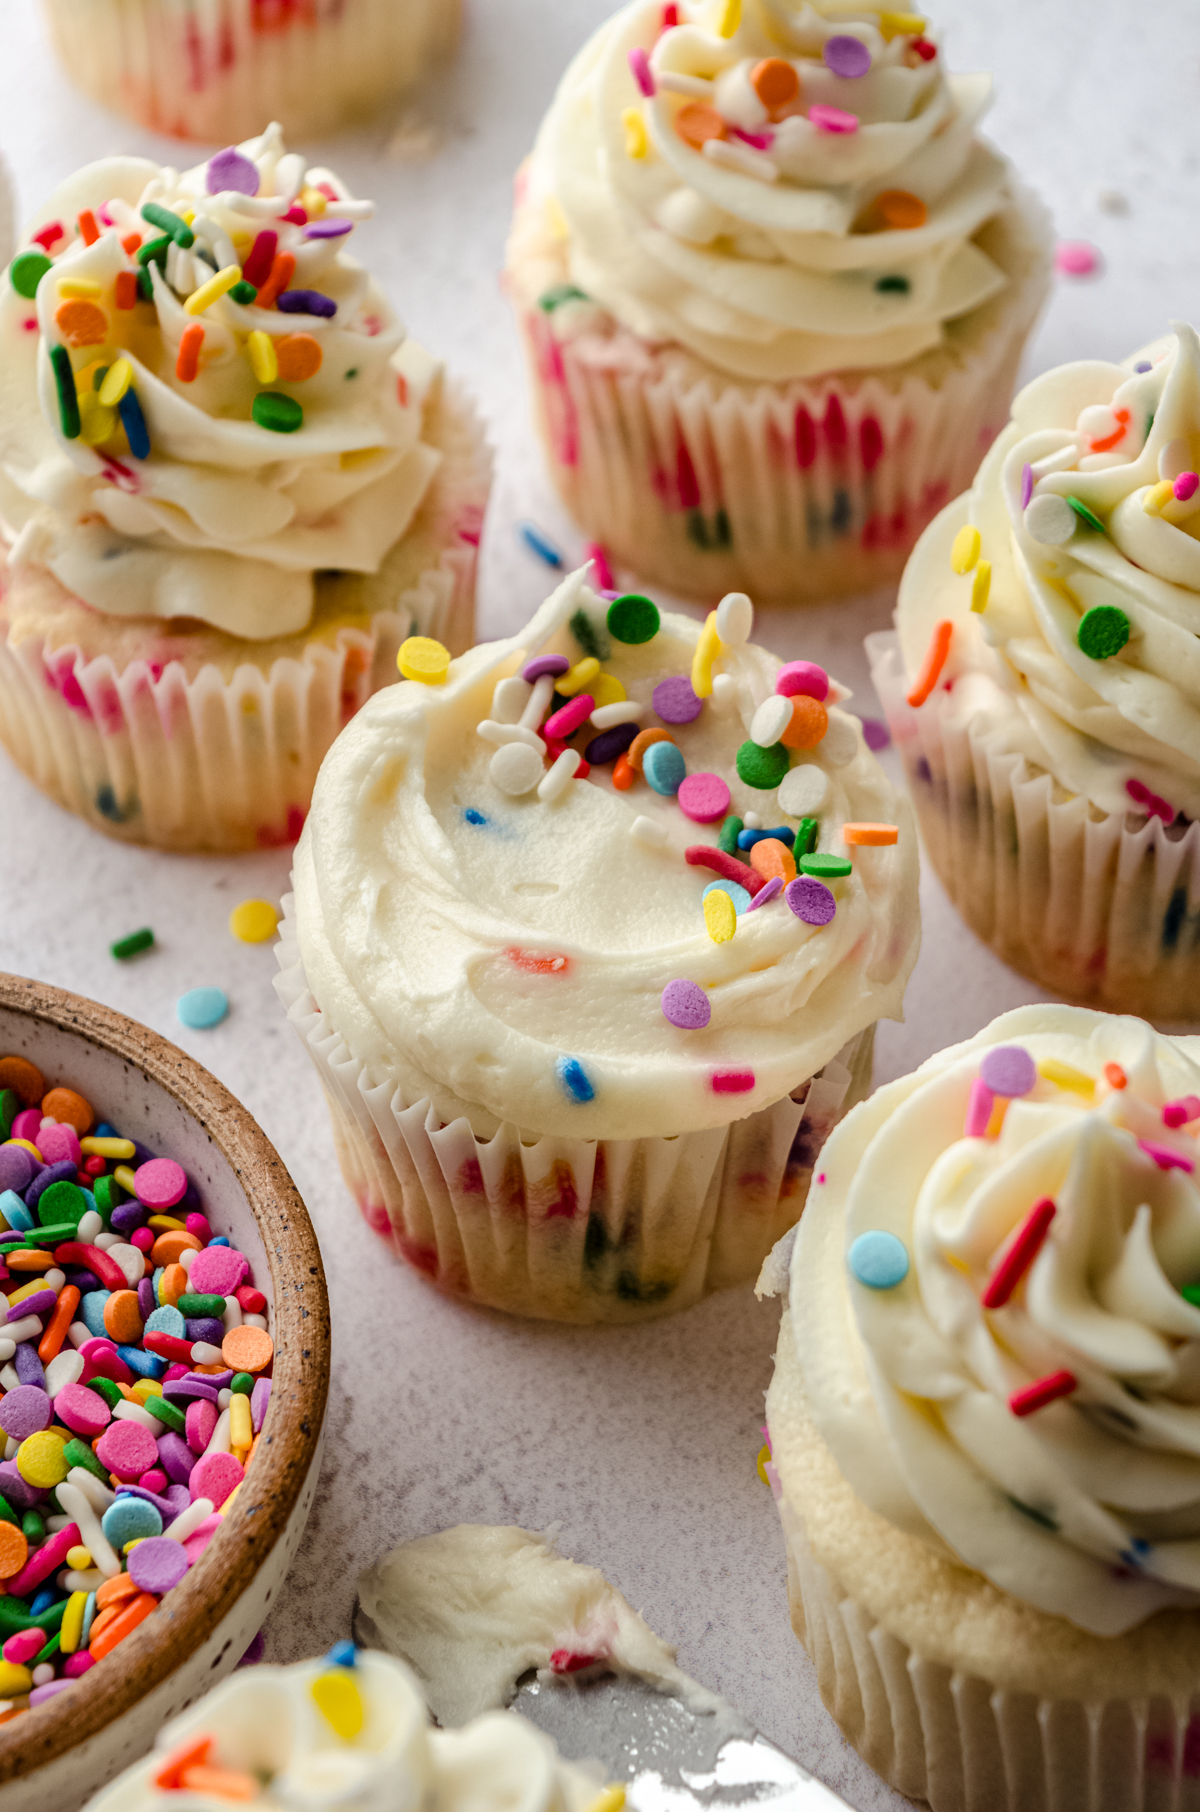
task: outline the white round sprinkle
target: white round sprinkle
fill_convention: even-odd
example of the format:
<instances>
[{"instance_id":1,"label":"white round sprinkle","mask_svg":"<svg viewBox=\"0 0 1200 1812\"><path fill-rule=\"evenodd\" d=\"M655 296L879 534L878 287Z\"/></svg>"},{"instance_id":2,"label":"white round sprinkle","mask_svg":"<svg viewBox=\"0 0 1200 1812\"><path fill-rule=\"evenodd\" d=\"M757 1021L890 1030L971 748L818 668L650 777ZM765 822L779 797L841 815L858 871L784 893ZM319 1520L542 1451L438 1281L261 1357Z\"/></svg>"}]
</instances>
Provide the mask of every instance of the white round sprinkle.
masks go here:
<instances>
[{"instance_id":1,"label":"white round sprinkle","mask_svg":"<svg viewBox=\"0 0 1200 1812\"><path fill-rule=\"evenodd\" d=\"M789 770L778 788L779 807L786 815L801 818L818 814L825 808L830 795L831 787L828 775L814 763L802 762Z\"/></svg>"},{"instance_id":2,"label":"white round sprinkle","mask_svg":"<svg viewBox=\"0 0 1200 1812\"><path fill-rule=\"evenodd\" d=\"M727 646L740 646L748 641L753 629L754 612L750 598L745 593L733 592L726 595L717 607L716 620L716 629L721 642Z\"/></svg>"},{"instance_id":3,"label":"white round sprinkle","mask_svg":"<svg viewBox=\"0 0 1200 1812\"><path fill-rule=\"evenodd\" d=\"M500 680L495 689L492 702L492 718L501 723L517 723L530 699L533 689L531 684L517 675Z\"/></svg>"},{"instance_id":4,"label":"white round sprinkle","mask_svg":"<svg viewBox=\"0 0 1200 1812\"><path fill-rule=\"evenodd\" d=\"M545 746L535 731L515 722L504 723L489 719L481 720L477 728L478 734L486 741L498 747L513 743L521 743L541 753Z\"/></svg>"},{"instance_id":5,"label":"white round sprinkle","mask_svg":"<svg viewBox=\"0 0 1200 1812\"><path fill-rule=\"evenodd\" d=\"M1024 514L1024 525L1030 536L1041 545L1060 546L1071 540L1077 525L1077 518L1066 499L1055 493L1043 493L1033 498Z\"/></svg>"},{"instance_id":6,"label":"white round sprinkle","mask_svg":"<svg viewBox=\"0 0 1200 1812\"><path fill-rule=\"evenodd\" d=\"M751 829L759 829L763 827L763 822L761 816L753 810L747 810L743 816L743 822L744 828Z\"/></svg>"},{"instance_id":7,"label":"white round sprinkle","mask_svg":"<svg viewBox=\"0 0 1200 1812\"><path fill-rule=\"evenodd\" d=\"M103 1222L99 1213L94 1210L88 1210L80 1219L77 1230L77 1240L81 1243L93 1243L96 1235L103 1231Z\"/></svg>"},{"instance_id":8,"label":"white round sprinkle","mask_svg":"<svg viewBox=\"0 0 1200 1812\"><path fill-rule=\"evenodd\" d=\"M769 748L776 745L792 720L793 712L792 698L773 694L760 705L755 712L750 729L751 740L760 747Z\"/></svg>"},{"instance_id":9,"label":"white round sprinkle","mask_svg":"<svg viewBox=\"0 0 1200 1812\"><path fill-rule=\"evenodd\" d=\"M859 736L853 720L841 713L834 712L829 715L828 729L818 748L819 757L822 762L836 769L847 765L854 760L859 748Z\"/></svg>"},{"instance_id":10,"label":"white round sprinkle","mask_svg":"<svg viewBox=\"0 0 1200 1812\"><path fill-rule=\"evenodd\" d=\"M662 848L667 843L667 833L664 827L645 815L638 815L629 826L629 834L638 842L649 848Z\"/></svg>"},{"instance_id":11,"label":"white round sprinkle","mask_svg":"<svg viewBox=\"0 0 1200 1812\"><path fill-rule=\"evenodd\" d=\"M583 758L575 749L564 749L538 784L537 790L539 799L547 803L557 800L568 788Z\"/></svg>"},{"instance_id":12,"label":"white round sprinkle","mask_svg":"<svg viewBox=\"0 0 1200 1812\"><path fill-rule=\"evenodd\" d=\"M736 682L731 674L720 673L714 675L712 683L713 688L710 703L713 708L722 713L731 708L736 698Z\"/></svg>"},{"instance_id":13,"label":"white round sprinkle","mask_svg":"<svg viewBox=\"0 0 1200 1812\"><path fill-rule=\"evenodd\" d=\"M633 700L625 700L598 707L592 712L590 721L598 729L602 730L626 722L640 722L646 714L647 705Z\"/></svg>"},{"instance_id":14,"label":"white round sprinkle","mask_svg":"<svg viewBox=\"0 0 1200 1812\"><path fill-rule=\"evenodd\" d=\"M58 1353L45 1368L45 1391L52 1399L69 1384L77 1383L85 1371L85 1361L77 1351L68 1347Z\"/></svg>"},{"instance_id":15,"label":"white round sprinkle","mask_svg":"<svg viewBox=\"0 0 1200 1812\"><path fill-rule=\"evenodd\" d=\"M544 773L543 757L523 742L513 742L500 747L489 763L489 777L500 790L514 797L524 795L537 786Z\"/></svg>"}]
</instances>

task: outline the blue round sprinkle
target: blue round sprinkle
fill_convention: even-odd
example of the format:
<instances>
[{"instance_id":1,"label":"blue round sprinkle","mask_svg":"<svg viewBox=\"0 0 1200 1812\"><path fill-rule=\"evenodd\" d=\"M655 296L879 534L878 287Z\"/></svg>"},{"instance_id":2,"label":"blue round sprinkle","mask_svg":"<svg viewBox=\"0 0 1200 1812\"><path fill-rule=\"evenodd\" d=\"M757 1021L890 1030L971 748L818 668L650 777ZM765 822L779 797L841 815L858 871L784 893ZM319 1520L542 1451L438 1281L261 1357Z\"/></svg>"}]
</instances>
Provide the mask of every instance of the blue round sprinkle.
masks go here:
<instances>
[{"instance_id":1,"label":"blue round sprinkle","mask_svg":"<svg viewBox=\"0 0 1200 1812\"><path fill-rule=\"evenodd\" d=\"M556 1072L561 1083L576 1102L585 1103L593 1099L595 1091L589 1078L578 1058L559 1058L556 1067Z\"/></svg>"},{"instance_id":2,"label":"blue round sprinkle","mask_svg":"<svg viewBox=\"0 0 1200 1812\"><path fill-rule=\"evenodd\" d=\"M175 1306L163 1305L153 1310L145 1323L146 1330L162 1333L181 1339L186 1337L186 1324L185 1317Z\"/></svg>"},{"instance_id":3,"label":"blue round sprinkle","mask_svg":"<svg viewBox=\"0 0 1200 1812\"><path fill-rule=\"evenodd\" d=\"M130 1496L120 1496L105 1511L101 1519L101 1528L107 1539L118 1551L130 1540L152 1538L161 1535L163 1526L161 1513L147 1500Z\"/></svg>"},{"instance_id":4,"label":"blue round sprinkle","mask_svg":"<svg viewBox=\"0 0 1200 1812\"><path fill-rule=\"evenodd\" d=\"M748 890L740 884L725 878L718 878L709 883L703 890L702 900L714 891L722 891L730 897L739 916L751 906L751 896Z\"/></svg>"},{"instance_id":5,"label":"blue round sprinkle","mask_svg":"<svg viewBox=\"0 0 1200 1812\"><path fill-rule=\"evenodd\" d=\"M893 1289L904 1280L909 1271L909 1255L903 1241L887 1231L872 1231L859 1235L848 1249L847 1260L852 1275L865 1286L877 1290Z\"/></svg>"},{"instance_id":6,"label":"blue round sprinkle","mask_svg":"<svg viewBox=\"0 0 1200 1812\"><path fill-rule=\"evenodd\" d=\"M481 825L487 823L487 819L484 814L473 808L468 808L463 811L463 816L466 822L473 825Z\"/></svg>"},{"instance_id":7,"label":"blue round sprinkle","mask_svg":"<svg viewBox=\"0 0 1200 1812\"><path fill-rule=\"evenodd\" d=\"M192 1029L207 1029L219 1024L226 1016L229 1010L228 997L222 989L210 986L192 989L180 997L176 1004L177 1017L183 1025Z\"/></svg>"},{"instance_id":8,"label":"blue round sprinkle","mask_svg":"<svg viewBox=\"0 0 1200 1812\"><path fill-rule=\"evenodd\" d=\"M686 763L682 754L675 744L664 741L651 744L644 752L642 757L644 778L653 790L660 795L671 796L677 794L680 786L687 773Z\"/></svg>"},{"instance_id":9,"label":"blue round sprinkle","mask_svg":"<svg viewBox=\"0 0 1200 1812\"><path fill-rule=\"evenodd\" d=\"M351 1668L356 1665L357 1657L357 1650L355 1644L349 1640L340 1640L333 1645L326 1655L326 1660L330 1665Z\"/></svg>"}]
</instances>

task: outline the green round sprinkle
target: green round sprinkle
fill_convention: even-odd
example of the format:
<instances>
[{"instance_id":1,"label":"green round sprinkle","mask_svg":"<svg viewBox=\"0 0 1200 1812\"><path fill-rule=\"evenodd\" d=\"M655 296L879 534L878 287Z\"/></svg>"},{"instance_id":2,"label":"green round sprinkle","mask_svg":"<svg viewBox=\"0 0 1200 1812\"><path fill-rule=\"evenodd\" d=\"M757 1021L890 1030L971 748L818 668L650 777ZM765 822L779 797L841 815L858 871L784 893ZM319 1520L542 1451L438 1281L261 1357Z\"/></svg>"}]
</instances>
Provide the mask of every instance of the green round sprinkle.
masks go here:
<instances>
[{"instance_id":1,"label":"green round sprinkle","mask_svg":"<svg viewBox=\"0 0 1200 1812\"><path fill-rule=\"evenodd\" d=\"M736 760L737 773L745 784L763 790L776 789L788 771L790 760L789 750L780 742L765 748L748 739L738 749Z\"/></svg>"},{"instance_id":2,"label":"green round sprinkle","mask_svg":"<svg viewBox=\"0 0 1200 1812\"><path fill-rule=\"evenodd\" d=\"M173 1402L166 1400L160 1394L144 1399L144 1407L164 1426L179 1434L184 1434L186 1426L186 1416Z\"/></svg>"},{"instance_id":3,"label":"green round sprinkle","mask_svg":"<svg viewBox=\"0 0 1200 1812\"><path fill-rule=\"evenodd\" d=\"M257 288L246 280L242 279L232 287L228 294L231 300L247 307L255 302L258 292Z\"/></svg>"},{"instance_id":4,"label":"green round sprinkle","mask_svg":"<svg viewBox=\"0 0 1200 1812\"><path fill-rule=\"evenodd\" d=\"M1088 610L1080 620L1077 631L1078 646L1085 655L1096 660L1107 660L1120 653L1130 639L1131 629L1130 621L1124 611L1113 605L1099 605Z\"/></svg>"},{"instance_id":5,"label":"green round sprinkle","mask_svg":"<svg viewBox=\"0 0 1200 1812\"><path fill-rule=\"evenodd\" d=\"M735 857L739 856L738 837L744 826L744 820L738 815L729 815L723 821L718 838L718 846L722 851Z\"/></svg>"},{"instance_id":6,"label":"green round sprinkle","mask_svg":"<svg viewBox=\"0 0 1200 1812\"><path fill-rule=\"evenodd\" d=\"M852 864L849 859L825 852L815 852L800 857L796 865L801 873L825 879L843 877L852 873Z\"/></svg>"},{"instance_id":7,"label":"green round sprinkle","mask_svg":"<svg viewBox=\"0 0 1200 1812\"><path fill-rule=\"evenodd\" d=\"M69 353L65 345L57 344L50 348L49 354L54 374L58 398L61 431L66 439L79 438L81 426L74 374Z\"/></svg>"},{"instance_id":8,"label":"green round sprinkle","mask_svg":"<svg viewBox=\"0 0 1200 1812\"><path fill-rule=\"evenodd\" d=\"M607 626L614 639L624 644L640 644L650 641L658 633L661 622L659 610L650 599L638 594L626 594L610 603L607 615Z\"/></svg>"},{"instance_id":9,"label":"green round sprinkle","mask_svg":"<svg viewBox=\"0 0 1200 1812\"><path fill-rule=\"evenodd\" d=\"M254 1385L254 1379L252 1374L242 1372L235 1374L231 1382L230 1388L233 1393L248 1395L252 1393Z\"/></svg>"},{"instance_id":10,"label":"green round sprinkle","mask_svg":"<svg viewBox=\"0 0 1200 1812\"><path fill-rule=\"evenodd\" d=\"M82 1466L108 1485L110 1481L110 1475L97 1458L89 1443L75 1436L64 1445L64 1456L70 1467ZM96 1380L89 1380L89 1388L94 1387Z\"/></svg>"},{"instance_id":11,"label":"green round sprinkle","mask_svg":"<svg viewBox=\"0 0 1200 1812\"><path fill-rule=\"evenodd\" d=\"M1106 532L1104 523L1090 508L1074 495L1068 495L1066 501L1079 518L1094 530L1102 533Z\"/></svg>"},{"instance_id":12,"label":"green round sprinkle","mask_svg":"<svg viewBox=\"0 0 1200 1812\"><path fill-rule=\"evenodd\" d=\"M115 959L124 960L152 947L154 943L154 934L151 928L142 928L110 944L110 953Z\"/></svg>"},{"instance_id":13,"label":"green round sprinkle","mask_svg":"<svg viewBox=\"0 0 1200 1812\"><path fill-rule=\"evenodd\" d=\"M40 1224L39 1237L44 1237L47 1229L65 1223L77 1226L79 1220L92 1206L91 1196L73 1182L64 1179L50 1184L37 1199L35 1213Z\"/></svg>"},{"instance_id":14,"label":"green round sprinkle","mask_svg":"<svg viewBox=\"0 0 1200 1812\"><path fill-rule=\"evenodd\" d=\"M910 283L908 278L900 274L890 274L878 279L875 285L876 292L887 293L908 294L910 290Z\"/></svg>"},{"instance_id":15,"label":"green round sprinkle","mask_svg":"<svg viewBox=\"0 0 1200 1812\"><path fill-rule=\"evenodd\" d=\"M255 423L265 429L280 433L293 433L301 427L304 418L301 404L285 394L263 390L255 396L252 407L252 416Z\"/></svg>"},{"instance_id":16,"label":"green round sprinkle","mask_svg":"<svg viewBox=\"0 0 1200 1812\"><path fill-rule=\"evenodd\" d=\"M30 250L22 253L13 259L9 269L10 282L16 293L27 299L32 299L42 278L52 267L52 260L41 251Z\"/></svg>"}]
</instances>

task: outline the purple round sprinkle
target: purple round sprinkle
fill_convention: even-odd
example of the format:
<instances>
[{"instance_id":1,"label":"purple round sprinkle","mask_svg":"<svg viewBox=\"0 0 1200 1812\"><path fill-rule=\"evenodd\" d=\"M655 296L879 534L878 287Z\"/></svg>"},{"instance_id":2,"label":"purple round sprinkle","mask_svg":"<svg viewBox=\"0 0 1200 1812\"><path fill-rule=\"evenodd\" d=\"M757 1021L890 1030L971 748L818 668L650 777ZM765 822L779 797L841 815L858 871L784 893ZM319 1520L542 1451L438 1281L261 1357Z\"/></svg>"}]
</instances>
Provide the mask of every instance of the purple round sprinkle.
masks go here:
<instances>
[{"instance_id":1,"label":"purple round sprinkle","mask_svg":"<svg viewBox=\"0 0 1200 1812\"><path fill-rule=\"evenodd\" d=\"M260 182L259 171L253 162L231 145L210 159L206 171L206 189L208 194L213 195L228 191L244 194L252 197L258 194Z\"/></svg>"},{"instance_id":2,"label":"purple round sprinkle","mask_svg":"<svg viewBox=\"0 0 1200 1812\"><path fill-rule=\"evenodd\" d=\"M128 1572L141 1591L162 1594L168 1592L180 1583L189 1569L189 1560L182 1543L160 1536L140 1540L128 1555Z\"/></svg>"},{"instance_id":3,"label":"purple round sprinkle","mask_svg":"<svg viewBox=\"0 0 1200 1812\"><path fill-rule=\"evenodd\" d=\"M322 218L309 224L304 231L304 238L309 239L332 239L344 236L354 230L354 222L346 219L334 218Z\"/></svg>"},{"instance_id":4,"label":"purple round sprinkle","mask_svg":"<svg viewBox=\"0 0 1200 1812\"><path fill-rule=\"evenodd\" d=\"M0 1428L12 1439L21 1442L47 1428L53 1419L53 1406L46 1392L32 1385L22 1384L7 1392L0 1401Z\"/></svg>"},{"instance_id":5,"label":"purple round sprinkle","mask_svg":"<svg viewBox=\"0 0 1200 1812\"><path fill-rule=\"evenodd\" d=\"M1023 467L1021 489L1021 509L1027 508L1032 498L1034 481L1031 463L1026 462Z\"/></svg>"},{"instance_id":6,"label":"purple round sprinkle","mask_svg":"<svg viewBox=\"0 0 1200 1812\"><path fill-rule=\"evenodd\" d=\"M1150 361L1140 361L1134 365L1134 371L1139 374L1147 372L1152 369L1152 365Z\"/></svg>"},{"instance_id":7,"label":"purple round sprinkle","mask_svg":"<svg viewBox=\"0 0 1200 1812\"><path fill-rule=\"evenodd\" d=\"M23 1147L15 1145L2 1145L0 1149L0 1190L13 1190L21 1195L29 1185L37 1167L34 1159Z\"/></svg>"},{"instance_id":8,"label":"purple round sprinkle","mask_svg":"<svg viewBox=\"0 0 1200 1812\"><path fill-rule=\"evenodd\" d=\"M639 731L639 724L632 722L615 725L599 734L586 745L584 758L592 766L602 766L614 761L629 748Z\"/></svg>"},{"instance_id":9,"label":"purple round sprinkle","mask_svg":"<svg viewBox=\"0 0 1200 1812\"><path fill-rule=\"evenodd\" d=\"M45 1500L48 1494L45 1490L30 1485L21 1475L15 1461L0 1463L0 1492L11 1507L24 1511L33 1508Z\"/></svg>"},{"instance_id":10,"label":"purple round sprinkle","mask_svg":"<svg viewBox=\"0 0 1200 1812\"><path fill-rule=\"evenodd\" d=\"M806 923L816 926L826 925L835 917L836 901L830 889L814 877L804 875L796 877L786 887L784 895L787 904L796 916Z\"/></svg>"},{"instance_id":11,"label":"purple round sprinkle","mask_svg":"<svg viewBox=\"0 0 1200 1812\"><path fill-rule=\"evenodd\" d=\"M276 306L280 312L295 314L305 314L317 317L332 318L337 314L337 303L331 298L315 290L296 289L285 291L278 297Z\"/></svg>"},{"instance_id":12,"label":"purple round sprinkle","mask_svg":"<svg viewBox=\"0 0 1200 1812\"><path fill-rule=\"evenodd\" d=\"M12 1364L22 1385L31 1385L45 1389L45 1370L36 1349L30 1340L18 1343Z\"/></svg>"},{"instance_id":13,"label":"purple round sprinkle","mask_svg":"<svg viewBox=\"0 0 1200 1812\"><path fill-rule=\"evenodd\" d=\"M870 718L862 718L862 725L864 740L868 748L874 752L878 752L889 745L891 740L886 724L881 720Z\"/></svg>"},{"instance_id":14,"label":"purple round sprinkle","mask_svg":"<svg viewBox=\"0 0 1200 1812\"><path fill-rule=\"evenodd\" d=\"M225 1329L222 1319L210 1317L187 1318L185 1322L187 1340L194 1342L203 1342L220 1347L224 1338Z\"/></svg>"},{"instance_id":15,"label":"purple round sprinkle","mask_svg":"<svg viewBox=\"0 0 1200 1812\"><path fill-rule=\"evenodd\" d=\"M693 1030L702 1029L708 1025L711 1015L711 1005L705 991L695 983L685 978L679 978L670 982L662 992L661 1001L662 1012L669 1022L680 1029Z\"/></svg>"},{"instance_id":16,"label":"purple round sprinkle","mask_svg":"<svg viewBox=\"0 0 1200 1812\"><path fill-rule=\"evenodd\" d=\"M151 1278L143 1277L137 1285L138 1308L143 1321L147 1321L158 1306Z\"/></svg>"},{"instance_id":17,"label":"purple round sprinkle","mask_svg":"<svg viewBox=\"0 0 1200 1812\"><path fill-rule=\"evenodd\" d=\"M1004 1046L991 1049L983 1058L980 1068L981 1079L994 1095L1012 1098L1023 1096L1031 1091L1037 1080L1036 1064L1028 1051L1018 1046Z\"/></svg>"},{"instance_id":18,"label":"purple round sprinkle","mask_svg":"<svg viewBox=\"0 0 1200 1812\"><path fill-rule=\"evenodd\" d=\"M557 677L569 671L571 663L564 655L549 654L534 658L522 669L521 676L526 682L533 684L538 678L548 675Z\"/></svg>"},{"instance_id":19,"label":"purple round sprinkle","mask_svg":"<svg viewBox=\"0 0 1200 1812\"><path fill-rule=\"evenodd\" d=\"M156 1442L160 1462L170 1479L176 1483L186 1486L197 1459L184 1438L173 1431L166 1431Z\"/></svg>"},{"instance_id":20,"label":"purple round sprinkle","mask_svg":"<svg viewBox=\"0 0 1200 1812\"><path fill-rule=\"evenodd\" d=\"M683 724L692 722L702 711L702 701L697 697L687 676L677 675L665 679L656 686L653 693L653 709L662 721L669 724Z\"/></svg>"},{"instance_id":21,"label":"purple round sprinkle","mask_svg":"<svg viewBox=\"0 0 1200 1812\"><path fill-rule=\"evenodd\" d=\"M53 1183L59 1181L74 1181L77 1171L75 1163L68 1159L43 1167L28 1186L25 1192L25 1205L32 1210L42 1194Z\"/></svg>"},{"instance_id":22,"label":"purple round sprinkle","mask_svg":"<svg viewBox=\"0 0 1200 1812\"><path fill-rule=\"evenodd\" d=\"M777 897L783 889L783 880L778 874L769 878L758 892L751 900L747 911L754 911Z\"/></svg>"},{"instance_id":23,"label":"purple round sprinkle","mask_svg":"<svg viewBox=\"0 0 1200 1812\"><path fill-rule=\"evenodd\" d=\"M847 34L833 36L826 41L823 54L825 64L834 74L846 79L856 79L865 76L871 68L872 59L869 50L858 38Z\"/></svg>"},{"instance_id":24,"label":"purple round sprinkle","mask_svg":"<svg viewBox=\"0 0 1200 1812\"><path fill-rule=\"evenodd\" d=\"M259 1665L262 1661L265 1651L265 1639L261 1629L255 1636L237 1665L239 1667Z\"/></svg>"}]
</instances>

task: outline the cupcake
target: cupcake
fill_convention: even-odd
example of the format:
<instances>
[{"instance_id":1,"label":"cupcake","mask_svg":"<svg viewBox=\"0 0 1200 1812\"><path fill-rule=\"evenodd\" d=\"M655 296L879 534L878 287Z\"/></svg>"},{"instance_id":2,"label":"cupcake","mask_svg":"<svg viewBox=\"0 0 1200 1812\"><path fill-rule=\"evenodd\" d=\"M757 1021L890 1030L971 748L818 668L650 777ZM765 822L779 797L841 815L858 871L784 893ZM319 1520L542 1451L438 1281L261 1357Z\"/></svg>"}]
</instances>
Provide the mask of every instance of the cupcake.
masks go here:
<instances>
[{"instance_id":1,"label":"cupcake","mask_svg":"<svg viewBox=\"0 0 1200 1812\"><path fill-rule=\"evenodd\" d=\"M615 560L651 580L709 599L741 586L764 602L808 601L894 581L923 526L968 483L1006 415L1021 349L1048 287L1047 215L975 129L991 98L988 76L951 76L921 17L838 0L797 7L785 0L633 1L596 33L566 74L519 184L507 279L529 356L538 422L555 482L579 523Z\"/></svg>"},{"instance_id":2,"label":"cupcake","mask_svg":"<svg viewBox=\"0 0 1200 1812\"><path fill-rule=\"evenodd\" d=\"M342 249L372 204L353 200L333 174L285 151L277 125L182 175L137 158L105 159L78 172L42 210L0 285L0 520L6 528L0 584L0 738L23 769L58 802L118 837L175 849L234 849L295 840L321 759L339 729L371 692L395 677L396 650L413 629L458 650L471 643L476 547L487 487L487 460L473 412L443 381L438 363L406 335L371 275Z\"/></svg>"},{"instance_id":3,"label":"cupcake","mask_svg":"<svg viewBox=\"0 0 1200 1812\"><path fill-rule=\"evenodd\" d=\"M449 1293L520 1314L569 1321L635 1321L681 1309L713 1289L749 1280L774 1239L799 1216L815 1150L844 1104L866 1088L875 1020L898 1015L919 939L913 826L824 671L811 662L780 663L749 641L753 612L745 595L732 594L702 627L633 593L602 602L585 582L586 569L569 576L517 637L477 647L424 684L415 679L372 699L325 759L296 859L276 984L326 1089L342 1170L366 1217L417 1269Z\"/></svg>"},{"instance_id":4,"label":"cupcake","mask_svg":"<svg viewBox=\"0 0 1200 1812\"><path fill-rule=\"evenodd\" d=\"M1194 1803L1200 1716L1200 1202L1197 1188L1200 1040L1163 1038L1142 1022L1066 1006L1021 1008L873 1095L830 1138L784 1279L787 1301L767 1410L775 1490L785 1530L792 1622L814 1663L823 1700L851 1743L898 1791L941 1812L1074 1812L1079 1808L1185 1807Z\"/></svg>"},{"instance_id":5,"label":"cupcake","mask_svg":"<svg viewBox=\"0 0 1200 1812\"><path fill-rule=\"evenodd\" d=\"M218 143L243 139L258 129L264 117L278 117L292 139L323 137L374 113L456 46L461 24L461 0L227 0L218 8L186 0L44 0L53 42L70 76L92 98L163 134Z\"/></svg>"},{"instance_id":6,"label":"cupcake","mask_svg":"<svg viewBox=\"0 0 1200 1812\"><path fill-rule=\"evenodd\" d=\"M1093 361L1067 365L1035 381L1017 397L1012 422L987 458L971 493L946 510L924 535L903 577L893 635L869 642L875 682L903 756L928 852L950 895L972 928L1008 962L1045 987L1074 999L1180 1022L1200 1015L1200 675L1200 343L1189 325L1122 366Z\"/></svg>"},{"instance_id":7,"label":"cupcake","mask_svg":"<svg viewBox=\"0 0 1200 1812\"><path fill-rule=\"evenodd\" d=\"M457 1730L432 1729L415 1677L403 1663L342 1641L322 1660L244 1671L207 1694L159 1733L154 1751L87 1802L86 1812L227 1812L232 1804L249 1804L264 1812L312 1812L352 1807L353 1812L392 1812L419 1807L425 1812L453 1812L466 1805L474 1812L575 1812L611 1812L620 1799L603 1800L603 1781L591 1764L566 1764L550 1739L517 1714L493 1711Z\"/></svg>"}]
</instances>

